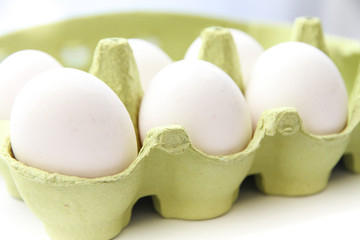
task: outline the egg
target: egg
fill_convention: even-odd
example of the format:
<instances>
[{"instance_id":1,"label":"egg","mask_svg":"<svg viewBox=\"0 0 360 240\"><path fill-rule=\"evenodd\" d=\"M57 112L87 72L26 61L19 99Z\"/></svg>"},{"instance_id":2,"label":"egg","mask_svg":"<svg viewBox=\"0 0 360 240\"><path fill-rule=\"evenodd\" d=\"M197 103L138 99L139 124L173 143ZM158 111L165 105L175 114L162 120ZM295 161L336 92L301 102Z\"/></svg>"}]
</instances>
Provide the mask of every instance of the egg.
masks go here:
<instances>
[{"instance_id":1,"label":"egg","mask_svg":"<svg viewBox=\"0 0 360 240\"><path fill-rule=\"evenodd\" d=\"M138 68L141 84L144 91L147 89L150 82L157 73L163 68L172 62L171 58L160 48L154 44L147 41L141 39L137 39L133 38L134 39L128 39L129 44L132 49L135 60Z\"/></svg>"},{"instance_id":2,"label":"egg","mask_svg":"<svg viewBox=\"0 0 360 240\"><path fill-rule=\"evenodd\" d=\"M280 107L292 107L296 108L303 122L305 129L310 133L321 135L337 133L344 129L347 119L347 114L348 98L344 82L340 73L336 66L328 56L318 49L308 44L300 42L285 42L274 46L263 53L258 59L254 66L250 83L246 91L246 98L250 108L254 129L264 110Z\"/></svg>"},{"instance_id":3,"label":"egg","mask_svg":"<svg viewBox=\"0 0 360 240\"><path fill-rule=\"evenodd\" d=\"M200 60L183 60L169 65L156 75L149 86L148 90L145 94L142 101L139 114L139 128L141 140L144 141L147 132L152 128L161 126L178 125L184 126L193 145L198 149L207 154L214 155L225 155L235 153L244 149L248 144L252 135L252 131L250 113L246 102L240 90L230 77L222 70L218 67L208 62Z\"/></svg>"},{"instance_id":4,"label":"egg","mask_svg":"<svg viewBox=\"0 0 360 240\"><path fill-rule=\"evenodd\" d=\"M10 120L10 113L15 99L18 93L23 86L31 79L38 74L44 71L49 69L58 68L62 67L60 63L55 59L51 56L44 52L36 50L29 49L16 52L4 59L0 66L0 119L5 120Z\"/></svg>"},{"instance_id":5,"label":"egg","mask_svg":"<svg viewBox=\"0 0 360 240\"><path fill-rule=\"evenodd\" d=\"M259 56L264 50L262 46L252 37L246 33L239 30L230 28L229 30L233 38L237 51L239 59L241 73L243 77L243 81L246 88L249 81L252 68L256 60ZM184 59L197 59L199 54L202 42L200 37L196 38L186 52Z\"/></svg>"},{"instance_id":6,"label":"egg","mask_svg":"<svg viewBox=\"0 0 360 240\"><path fill-rule=\"evenodd\" d=\"M128 113L122 102L112 90L104 83L93 75L79 70L68 68L60 68L46 71L33 78L19 93L12 109L10 123L10 140L15 158L25 164L45 171L80 177L91 178L113 175L118 173L125 169L137 157L137 142L134 128Z\"/></svg>"}]
</instances>

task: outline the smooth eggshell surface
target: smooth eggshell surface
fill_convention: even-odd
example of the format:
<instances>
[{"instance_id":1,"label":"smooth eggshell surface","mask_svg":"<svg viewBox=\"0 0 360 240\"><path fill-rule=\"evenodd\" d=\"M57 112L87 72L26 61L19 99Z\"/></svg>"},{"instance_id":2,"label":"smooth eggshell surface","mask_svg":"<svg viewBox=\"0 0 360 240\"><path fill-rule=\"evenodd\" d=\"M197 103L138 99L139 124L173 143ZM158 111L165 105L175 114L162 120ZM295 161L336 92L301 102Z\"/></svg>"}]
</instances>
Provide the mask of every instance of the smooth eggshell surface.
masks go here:
<instances>
[{"instance_id":1,"label":"smooth eggshell surface","mask_svg":"<svg viewBox=\"0 0 360 240\"><path fill-rule=\"evenodd\" d=\"M13 151L16 159L28 165L45 171L90 178L112 175L120 172L128 166L137 156L137 143L134 128L129 115L123 104L114 92L104 83L94 76L76 69L63 68L46 71L35 77L21 90L16 100L11 114L10 127L10 138Z\"/></svg>"},{"instance_id":2,"label":"smooth eggshell surface","mask_svg":"<svg viewBox=\"0 0 360 240\"><path fill-rule=\"evenodd\" d=\"M15 53L11 55L4 59L0 66L0 119L5 120L10 120L10 113L14 102L18 93L23 86L30 80L38 74L46 70L62 67L60 63L51 56L46 53L36 50L23 50Z\"/></svg>"},{"instance_id":3,"label":"smooth eggshell surface","mask_svg":"<svg viewBox=\"0 0 360 240\"><path fill-rule=\"evenodd\" d=\"M253 66L255 62L259 56L264 50L262 46L252 37L246 33L239 30L230 28L229 30L233 38L237 51L239 59L241 73L243 77L244 85L247 86ZM197 59L199 54L202 42L199 36L190 46L187 51L185 55L185 59Z\"/></svg>"},{"instance_id":4,"label":"smooth eggshell surface","mask_svg":"<svg viewBox=\"0 0 360 240\"><path fill-rule=\"evenodd\" d=\"M307 131L316 134L321 135L337 133L343 130L346 124L347 118L347 94L344 82L340 73L336 66L328 56L318 49L308 44L300 42L286 42L274 46L269 49L260 56L254 66L251 80L246 91L246 98L249 104L253 122L254 129L261 115L265 110L278 107L295 107L303 121L304 126Z\"/></svg>"},{"instance_id":5,"label":"smooth eggshell surface","mask_svg":"<svg viewBox=\"0 0 360 240\"><path fill-rule=\"evenodd\" d=\"M150 82L157 73L166 66L172 62L171 58L167 55L164 51L154 44L144 40L140 39L128 39L129 44L132 49L134 56L138 68L141 84L145 92Z\"/></svg>"},{"instance_id":6,"label":"smooth eggshell surface","mask_svg":"<svg viewBox=\"0 0 360 240\"><path fill-rule=\"evenodd\" d=\"M184 126L194 146L207 154L214 155L225 155L235 153L244 149L248 144L252 135L252 130L249 110L246 102L240 90L230 77L226 73L216 66L210 63L200 60L182 60L166 67L155 76L143 98L140 109L139 118L139 126L140 136L143 141L148 130L154 127L172 125L180 125Z\"/></svg>"}]
</instances>

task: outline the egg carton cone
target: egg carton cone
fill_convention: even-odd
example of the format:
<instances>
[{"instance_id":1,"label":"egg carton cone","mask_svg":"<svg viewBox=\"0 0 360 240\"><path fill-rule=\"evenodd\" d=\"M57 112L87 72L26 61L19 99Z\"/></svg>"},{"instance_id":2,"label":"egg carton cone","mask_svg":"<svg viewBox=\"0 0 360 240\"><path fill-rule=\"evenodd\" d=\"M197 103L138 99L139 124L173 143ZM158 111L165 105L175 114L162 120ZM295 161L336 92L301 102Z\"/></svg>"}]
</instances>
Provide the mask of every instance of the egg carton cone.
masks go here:
<instances>
[{"instance_id":1,"label":"egg carton cone","mask_svg":"<svg viewBox=\"0 0 360 240\"><path fill-rule=\"evenodd\" d=\"M149 131L137 157L129 167L116 175L90 179L51 173L25 165L14 158L9 137L9 122L0 121L0 171L6 182L10 193L15 197L23 199L28 206L41 220L52 239L100 240L112 239L130 222L132 208L139 198L151 196L156 209L162 217L192 220L208 219L220 216L230 210L239 193L239 188L246 176L254 175L258 188L265 193L286 196L301 196L314 194L325 189L332 170L343 156L346 168L360 174L360 151L357 146L360 140L360 76L358 68L360 60L360 43L354 40L331 36L323 36L320 21L315 18L298 18L293 26L234 22L223 20L189 15L145 13L122 13L74 19L17 32L0 38L0 54L7 55L22 49L29 48L42 50L56 57L66 66L76 66L93 74L109 85L124 103L131 116L134 126L137 126L137 116L140 102L143 94L131 48L125 38L143 38L157 43L175 60L182 59L188 46L201 33L203 44L198 58L214 63L230 75L242 90L243 86L238 57L232 50L229 55L223 54L236 47L227 28L236 28L248 33L256 39L266 48L285 41L303 41L318 47L329 55L338 67L344 79L349 95L349 115L346 128L341 133L319 136L305 131L300 117L295 108L281 108L271 109L263 113L251 141L243 151L225 156L210 156L195 148L192 144L185 129L181 126L170 126L154 128ZM69 52L75 54L72 58L68 56ZM73 61L77 57L83 61Z\"/></svg>"}]
</instances>

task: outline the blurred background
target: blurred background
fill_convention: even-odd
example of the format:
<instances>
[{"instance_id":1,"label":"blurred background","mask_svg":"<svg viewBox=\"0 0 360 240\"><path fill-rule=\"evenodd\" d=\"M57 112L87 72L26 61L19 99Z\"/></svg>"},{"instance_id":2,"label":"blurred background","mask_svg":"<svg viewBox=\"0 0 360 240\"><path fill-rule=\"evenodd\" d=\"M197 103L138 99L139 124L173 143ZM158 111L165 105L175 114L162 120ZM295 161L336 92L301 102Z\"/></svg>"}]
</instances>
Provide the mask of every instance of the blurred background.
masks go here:
<instances>
[{"instance_id":1,"label":"blurred background","mask_svg":"<svg viewBox=\"0 0 360 240\"><path fill-rule=\"evenodd\" d=\"M102 1L90 0L0 0L0 34L40 24L52 22L77 16L96 14L107 12L134 11L136 10L147 11L169 11L179 13L186 13L216 16L231 19L273 22L290 22L298 16L316 16L322 19L324 31L328 33L359 39L360 39L360 28L357 23L360 23L360 0L354 0L255 0L251 1L247 0L185 0L177 1L155 0L148 1L146 0L102 0Z\"/></svg>"}]
</instances>

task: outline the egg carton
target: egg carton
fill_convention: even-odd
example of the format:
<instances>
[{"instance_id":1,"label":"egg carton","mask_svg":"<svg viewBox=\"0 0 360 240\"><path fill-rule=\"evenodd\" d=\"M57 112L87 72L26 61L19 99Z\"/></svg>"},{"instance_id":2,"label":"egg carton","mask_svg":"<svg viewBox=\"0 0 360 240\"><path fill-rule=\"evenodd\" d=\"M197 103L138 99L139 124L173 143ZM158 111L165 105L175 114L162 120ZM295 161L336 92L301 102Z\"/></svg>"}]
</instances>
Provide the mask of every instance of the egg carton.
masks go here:
<instances>
[{"instance_id":1,"label":"egg carton","mask_svg":"<svg viewBox=\"0 0 360 240\"><path fill-rule=\"evenodd\" d=\"M223 53L222 49L235 45L222 28L206 28L212 26L237 28L250 34L266 48L281 42L291 40L303 41L316 46L328 53L338 67L345 81L349 96L349 115L346 128L341 133L319 136L305 131L299 114L292 108L276 108L264 112L258 124L253 137L246 149L238 153L225 156L210 156L200 151L193 146L184 128L180 126L159 127L150 130L137 157L129 167L122 172L113 176L89 179L46 172L23 164L13 157L9 135L9 121L0 121L0 172L7 184L10 194L25 201L28 207L41 219L51 239L77 239L96 240L109 239L117 235L130 221L132 208L139 198L152 196L155 209L165 218L197 220L217 217L229 211L238 195L240 185L247 176L254 174L257 186L263 193L287 196L300 196L313 194L323 190L335 165L343 158L346 168L360 174L360 124L360 76L358 69L360 58L360 42L329 35L324 40L319 20L312 18L299 18L293 26L233 22L225 20L189 15L145 13L123 13L79 18L13 33L0 38L0 54L7 55L15 51L27 48L43 50L57 58L66 66L71 65L86 70L91 66L90 72L108 84L124 102L136 127L138 110L142 94L136 66L129 45L125 39L107 37L143 38L157 42L173 59L181 59L190 43L205 28L201 58L210 61L221 67L232 76L239 74L231 67L234 63L234 56L227 56L224 62L215 57ZM79 59L83 58L82 63L66 56L70 51ZM207 39L213 41L217 48L206 47ZM94 55L92 63L86 54L93 51Z\"/></svg>"}]
</instances>

